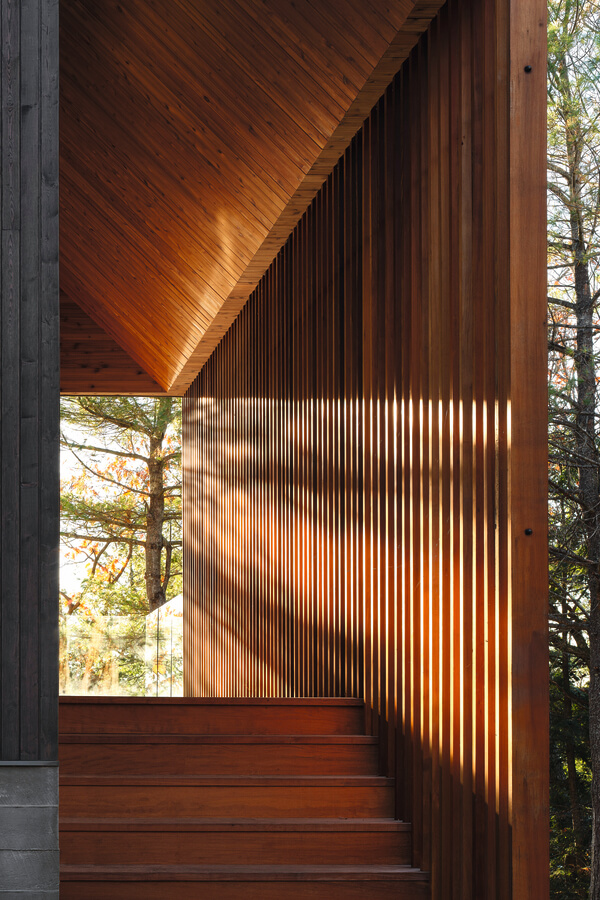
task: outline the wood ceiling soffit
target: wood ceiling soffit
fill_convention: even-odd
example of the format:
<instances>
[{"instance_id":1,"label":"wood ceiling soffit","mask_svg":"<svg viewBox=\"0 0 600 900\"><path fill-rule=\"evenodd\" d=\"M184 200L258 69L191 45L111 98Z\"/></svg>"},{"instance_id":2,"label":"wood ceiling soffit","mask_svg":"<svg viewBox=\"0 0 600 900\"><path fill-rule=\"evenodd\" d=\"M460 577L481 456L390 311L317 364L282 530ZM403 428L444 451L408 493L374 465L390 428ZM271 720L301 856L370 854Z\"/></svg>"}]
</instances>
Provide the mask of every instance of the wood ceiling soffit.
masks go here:
<instances>
[{"instance_id":1,"label":"wood ceiling soffit","mask_svg":"<svg viewBox=\"0 0 600 900\"><path fill-rule=\"evenodd\" d=\"M61 359L60 388L62 394L100 394L164 395L164 391L99 325L61 291L60 314L60 345Z\"/></svg>"},{"instance_id":2,"label":"wood ceiling soffit","mask_svg":"<svg viewBox=\"0 0 600 900\"><path fill-rule=\"evenodd\" d=\"M401 67L420 37L427 29L446 0L428 0L430 2L404 3L404 9L410 8L405 21L360 90L302 182L291 198L254 257L223 304L202 335L198 343L170 387L172 394L183 394L193 381L243 307L299 220L303 215L370 112Z\"/></svg>"},{"instance_id":3,"label":"wood ceiling soffit","mask_svg":"<svg viewBox=\"0 0 600 900\"><path fill-rule=\"evenodd\" d=\"M80 306L131 358L135 365L171 393L183 393L243 305L371 109L441 4L351 0L170 0L168 18L156 0L103 0L62 0L61 9L61 277L66 296Z\"/></svg>"}]
</instances>

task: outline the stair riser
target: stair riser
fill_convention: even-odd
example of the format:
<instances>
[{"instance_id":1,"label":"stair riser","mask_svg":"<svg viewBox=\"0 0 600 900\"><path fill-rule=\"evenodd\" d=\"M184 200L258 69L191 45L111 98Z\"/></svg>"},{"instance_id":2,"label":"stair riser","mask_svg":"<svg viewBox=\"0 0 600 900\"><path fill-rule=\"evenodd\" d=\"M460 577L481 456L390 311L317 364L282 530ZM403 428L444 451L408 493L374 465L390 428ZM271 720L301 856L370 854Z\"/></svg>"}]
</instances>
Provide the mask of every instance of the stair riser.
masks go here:
<instances>
[{"instance_id":1,"label":"stair riser","mask_svg":"<svg viewBox=\"0 0 600 900\"><path fill-rule=\"evenodd\" d=\"M299 865L355 864L360 865L410 865L410 836L406 833L389 832L315 833L292 832L239 833L234 830L226 832L92 832L61 831L61 860L64 864L81 865L176 865L180 864L283 865L293 862Z\"/></svg>"},{"instance_id":2,"label":"stair riser","mask_svg":"<svg viewBox=\"0 0 600 900\"><path fill-rule=\"evenodd\" d=\"M200 703L180 704L157 704L148 701L137 704L120 704L112 702L92 704L63 703L60 707L60 733L67 734L122 733L127 734L307 734L323 735L328 734L364 734L364 720L361 708L353 706L258 705L204 705Z\"/></svg>"},{"instance_id":3,"label":"stair riser","mask_svg":"<svg viewBox=\"0 0 600 900\"><path fill-rule=\"evenodd\" d=\"M128 744L111 746L87 744L62 744L59 755L62 774L97 774L104 775L137 773L141 769L150 774L190 775L194 774L271 775L378 775L377 747L361 746L271 744L264 746L247 744L230 746L218 744L208 746L183 744Z\"/></svg>"},{"instance_id":4,"label":"stair riser","mask_svg":"<svg viewBox=\"0 0 600 900\"><path fill-rule=\"evenodd\" d=\"M431 899L431 889L424 883L406 883L391 881L343 883L325 882L230 882L220 883L166 882L154 883L118 882L102 883L61 881L60 900L152 900L236 900L316 900L415 900Z\"/></svg>"},{"instance_id":5,"label":"stair riser","mask_svg":"<svg viewBox=\"0 0 600 900\"><path fill-rule=\"evenodd\" d=\"M92 785L83 787L64 785L61 789L61 816L113 817L116 813L122 817L253 817L257 818L278 817L340 817L345 818L394 817L394 791L388 785L359 787L301 786L228 786L224 785L180 786L173 785L135 786L108 785L100 787Z\"/></svg>"}]
</instances>

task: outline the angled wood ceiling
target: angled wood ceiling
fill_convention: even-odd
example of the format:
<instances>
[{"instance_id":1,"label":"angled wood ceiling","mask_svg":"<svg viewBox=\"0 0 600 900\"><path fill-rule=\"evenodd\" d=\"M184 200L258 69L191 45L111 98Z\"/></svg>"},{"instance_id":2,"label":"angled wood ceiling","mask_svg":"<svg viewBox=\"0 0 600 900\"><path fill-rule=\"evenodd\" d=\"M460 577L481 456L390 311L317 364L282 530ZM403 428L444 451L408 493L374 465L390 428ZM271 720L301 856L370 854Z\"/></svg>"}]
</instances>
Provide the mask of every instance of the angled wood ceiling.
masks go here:
<instances>
[{"instance_id":1,"label":"angled wood ceiling","mask_svg":"<svg viewBox=\"0 0 600 900\"><path fill-rule=\"evenodd\" d=\"M62 386L64 391L104 392L122 391L183 393L251 292L371 108L440 7L438 0L418 3L403 0L145 0L61 0L61 282L63 307Z\"/></svg>"}]
</instances>

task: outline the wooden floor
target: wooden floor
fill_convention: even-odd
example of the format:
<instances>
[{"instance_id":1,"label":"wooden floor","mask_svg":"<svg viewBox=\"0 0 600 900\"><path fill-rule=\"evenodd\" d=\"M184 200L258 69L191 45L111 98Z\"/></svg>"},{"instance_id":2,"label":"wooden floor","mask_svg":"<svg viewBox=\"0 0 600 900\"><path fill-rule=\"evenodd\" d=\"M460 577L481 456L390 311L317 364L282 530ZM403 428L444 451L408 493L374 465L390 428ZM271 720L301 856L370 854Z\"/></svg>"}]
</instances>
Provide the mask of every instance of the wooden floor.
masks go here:
<instances>
[{"instance_id":1,"label":"wooden floor","mask_svg":"<svg viewBox=\"0 0 600 900\"><path fill-rule=\"evenodd\" d=\"M359 700L161 700L110 698L61 698L60 716L61 811L60 815L61 889L62 900L86 900L218 898L380 898L394 896L402 900L430 897L427 875L411 867L411 826L394 819L394 780L378 776L378 740L363 733L364 707Z\"/></svg>"}]
</instances>

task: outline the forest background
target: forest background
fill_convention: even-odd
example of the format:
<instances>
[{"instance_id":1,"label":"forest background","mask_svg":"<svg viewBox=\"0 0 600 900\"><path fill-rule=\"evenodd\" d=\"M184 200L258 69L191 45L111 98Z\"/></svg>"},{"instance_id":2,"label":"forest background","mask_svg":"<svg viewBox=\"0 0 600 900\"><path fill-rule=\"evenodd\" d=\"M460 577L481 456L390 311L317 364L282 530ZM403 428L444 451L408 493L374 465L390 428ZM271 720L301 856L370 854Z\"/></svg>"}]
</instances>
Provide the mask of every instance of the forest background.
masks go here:
<instances>
[{"instance_id":1,"label":"forest background","mask_svg":"<svg viewBox=\"0 0 600 900\"><path fill-rule=\"evenodd\" d=\"M600 899L600 440L598 424L599 332L599 306L600 124L600 11L596 0L550 0L548 30L548 216L549 454L549 541L550 575L549 608L551 706L551 897Z\"/></svg>"},{"instance_id":2,"label":"forest background","mask_svg":"<svg viewBox=\"0 0 600 900\"><path fill-rule=\"evenodd\" d=\"M181 536L181 402L178 398L108 397L64 397L61 403L61 535L62 553L60 603L61 642L60 685L62 693L112 693L141 695L158 692L162 684L172 694L172 633L176 617L181 631L182 610L167 602L182 594ZM160 610L170 613L167 623ZM163 645L168 635L169 647Z\"/></svg>"}]
</instances>

